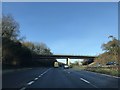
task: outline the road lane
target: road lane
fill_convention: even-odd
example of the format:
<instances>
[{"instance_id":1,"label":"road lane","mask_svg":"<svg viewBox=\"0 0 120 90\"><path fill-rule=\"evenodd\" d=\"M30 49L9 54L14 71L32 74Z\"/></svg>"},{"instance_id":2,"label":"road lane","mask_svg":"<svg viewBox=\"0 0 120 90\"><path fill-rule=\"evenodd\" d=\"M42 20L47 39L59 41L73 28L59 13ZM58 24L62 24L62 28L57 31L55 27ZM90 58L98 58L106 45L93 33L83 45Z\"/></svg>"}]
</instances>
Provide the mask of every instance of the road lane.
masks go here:
<instances>
[{"instance_id":1,"label":"road lane","mask_svg":"<svg viewBox=\"0 0 120 90\"><path fill-rule=\"evenodd\" d=\"M19 88L23 87L26 83L32 80L37 77L37 76L49 68L32 68L34 69L29 69L16 71L3 74L2 77L2 87L5 88Z\"/></svg>"},{"instance_id":2,"label":"road lane","mask_svg":"<svg viewBox=\"0 0 120 90\"><path fill-rule=\"evenodd\" d=\"M19 90L25 90L27 88L97 88L99 90L101 88L118 88L118 79L116 78L106 76L99 74L97 74L85 71L76 71L71 69L55 68L35 68L33 69L20 71L8 73L9 74L3 74L3 87L6 88L19 88Z\"/></svg>"},{"instance_id":3,"label":"road lane","mask_svg":"<svg viewBox=\"0 0 120 90\"><path fill-rule=\"evenodd\" d=\"M53 68L50 70L40 78L34 83L26 88L95 88L93 86L89 84L84 82L78 78L74 77L71 77L68 72L64 71L64 69L60 68Z\"/></svg>"},{"instance_id":4,"label":"road lane","mask_svg":"<svg viewBox=\"0 0 120 90\"><path fill-rule=\"evenodd\" d=\"M71 72L71 76L75 77L73 76L75 76L79 78L79 77L83 78L88 81L93 85L98 88L119 88L119 85L118 85L120 82L120 78L111 77L104 75L100 74L87 71L81 70L82 71L77 71L70 69L68 69L67 72Z\"/></svg>"}]
</instances>

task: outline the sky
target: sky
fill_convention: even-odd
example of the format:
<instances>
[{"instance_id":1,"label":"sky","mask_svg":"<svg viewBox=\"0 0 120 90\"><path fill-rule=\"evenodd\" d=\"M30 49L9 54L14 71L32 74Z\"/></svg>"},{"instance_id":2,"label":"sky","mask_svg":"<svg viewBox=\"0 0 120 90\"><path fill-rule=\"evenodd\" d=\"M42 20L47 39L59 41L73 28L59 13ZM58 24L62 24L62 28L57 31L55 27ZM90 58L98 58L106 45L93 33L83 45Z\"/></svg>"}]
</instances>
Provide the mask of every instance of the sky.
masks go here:
<instances>
[{"instance_id":1,"label":"sky","mask_svg":"<svg viewBox=\"0 0 120 90\"><path fill-rule=\"evenodd\" d=\"M118 37L118 3L116 2L93 2L78 2L75 3L71 2L64 2L52 3L54 2L49 3L37 2L38 3L28 2L15 2L17 3L9 2L4 2L2 5L3 14L11 14L18 23L19 23L20 27L21 36L25 36L26 37L25 41L37 42L41 43L42 42L46 44L51 50L54 54L61 54L82 55L90 55L92 56L97 55L103 52L101 48L101 44L108 42L109 40L108 36L111 35Z\"/></svg>"}]
</instances>

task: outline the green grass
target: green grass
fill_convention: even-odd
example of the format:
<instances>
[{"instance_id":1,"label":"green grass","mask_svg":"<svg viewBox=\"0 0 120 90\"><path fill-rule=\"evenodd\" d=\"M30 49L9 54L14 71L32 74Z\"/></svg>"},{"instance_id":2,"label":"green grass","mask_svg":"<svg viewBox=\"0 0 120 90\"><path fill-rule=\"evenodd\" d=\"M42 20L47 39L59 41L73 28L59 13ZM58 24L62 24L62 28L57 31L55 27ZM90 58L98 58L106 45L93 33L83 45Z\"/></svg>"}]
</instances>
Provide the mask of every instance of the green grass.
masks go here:
<instances>
[{"instance_id":1,"label":"green grass","mask_svg":"<svg viewBox=\"0 0 120 90\"><path fill-rule=\"evenodd\" d=\"M93 68L85 66L74 66L73 69L76 70L85 70L89 71L94 72L105 74L111 75L114 76L119 76L120 78L120 70L119 72L117 67L115 68L106 68L108 67L100 68L102 67Z\"/></svg>"}]
</instances>

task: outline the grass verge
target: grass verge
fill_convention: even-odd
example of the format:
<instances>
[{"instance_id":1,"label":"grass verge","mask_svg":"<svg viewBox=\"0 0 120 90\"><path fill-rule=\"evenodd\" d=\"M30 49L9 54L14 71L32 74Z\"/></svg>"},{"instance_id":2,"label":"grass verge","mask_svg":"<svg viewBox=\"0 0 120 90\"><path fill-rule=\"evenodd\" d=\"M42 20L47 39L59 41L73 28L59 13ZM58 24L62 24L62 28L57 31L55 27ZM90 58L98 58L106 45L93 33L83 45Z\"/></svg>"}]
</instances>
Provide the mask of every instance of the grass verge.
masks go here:
<instances>
[{"instance_id":1,"label":"grass verge","mask_svg":"<svg viewBox=\"0 0 120 90\"><path fill-rule=\"evenodd\" d=\"M94 72L105 74L109 75L116 76L120 77L120 72L118 68L119 67L94 67L80 66L74 66L73 69L76 70L84 70Z\"/></svg>"}]
</instances>

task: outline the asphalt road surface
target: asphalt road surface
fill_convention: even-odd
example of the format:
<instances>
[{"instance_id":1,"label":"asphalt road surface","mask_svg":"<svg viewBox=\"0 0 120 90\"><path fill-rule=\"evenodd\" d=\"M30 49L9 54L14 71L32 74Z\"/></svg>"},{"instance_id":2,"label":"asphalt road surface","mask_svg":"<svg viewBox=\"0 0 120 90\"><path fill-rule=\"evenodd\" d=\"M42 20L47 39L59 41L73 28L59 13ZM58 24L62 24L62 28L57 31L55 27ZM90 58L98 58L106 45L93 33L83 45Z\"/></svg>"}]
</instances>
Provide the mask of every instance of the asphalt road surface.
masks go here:
<instances>
[{"instance_id":1,"label":"asphalt road surface","mask_svg":"<svg viewBox=\"0 0 120 90\"><path fill-rule=\"evenodd\" d=\"M118 81L120 81L119 78L113 77L108 76L95 73L86 71L76 71L71 69L55 68L31 68L33 69L19 70L21 71L11 72L3 74L2 79L3 82L2 83L3 88L18 88L18 90L24 90L28 88L95 88L99 90L103 88L118 88L119 84Z\"/></svg>"}]
</instances>

